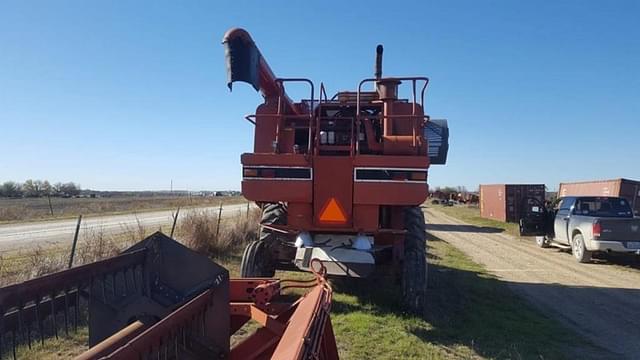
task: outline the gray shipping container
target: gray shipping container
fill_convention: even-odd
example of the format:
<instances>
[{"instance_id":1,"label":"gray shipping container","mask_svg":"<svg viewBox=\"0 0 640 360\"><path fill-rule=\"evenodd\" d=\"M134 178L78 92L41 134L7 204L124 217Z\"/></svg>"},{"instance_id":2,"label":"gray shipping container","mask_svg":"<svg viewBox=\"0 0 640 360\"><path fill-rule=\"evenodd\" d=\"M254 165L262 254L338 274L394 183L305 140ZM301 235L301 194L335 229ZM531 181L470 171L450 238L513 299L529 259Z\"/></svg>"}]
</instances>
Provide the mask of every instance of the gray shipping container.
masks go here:
<instances>
[{"instance_id":1,"label":"gray shipping container","mask_svg":"<svg viewBox=\"0 0 640 360\"><path fill-rule=\"evenodd\" d=\"M622 178L618 179L564 183L560 183L558 194L559 197L566 196L612 196L625 198L631 205L635 212L636 216L640 215L640 181L637 181Z\"/></svg>"},{"instance_id":2,"label":"gray shipping container","mask_svg":"<svg viewBox=\"0 0 640 360\"><path fill-rule=\"evenodd\" d=\"M480 185L480 209L481 217L491 219L508 222L519 222L527 198L533 198L543 204L545 200L545 184L492 184L490 185Z\"/></svg>"}]
</instances>

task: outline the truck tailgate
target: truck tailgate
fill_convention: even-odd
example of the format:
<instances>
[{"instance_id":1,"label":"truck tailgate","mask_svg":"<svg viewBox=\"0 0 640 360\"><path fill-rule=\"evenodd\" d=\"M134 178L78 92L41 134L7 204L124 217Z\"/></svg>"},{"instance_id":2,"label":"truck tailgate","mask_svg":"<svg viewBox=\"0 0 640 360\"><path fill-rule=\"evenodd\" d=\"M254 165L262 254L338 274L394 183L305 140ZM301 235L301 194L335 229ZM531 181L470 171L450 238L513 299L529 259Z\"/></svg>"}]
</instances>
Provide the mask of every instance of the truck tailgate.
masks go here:
<instances>
[{"instance_id":1,"label":"truck tailgate","mask_svg":"<svg viewBox=\"0 0 640 360\"><path fill-rule=\"evenodd\" d=\"M600 218L598 222L601 224L601 234L599 240L608 241L606 240L619 241L640 241L640 218Z\"/></svg>"}]
</instances>

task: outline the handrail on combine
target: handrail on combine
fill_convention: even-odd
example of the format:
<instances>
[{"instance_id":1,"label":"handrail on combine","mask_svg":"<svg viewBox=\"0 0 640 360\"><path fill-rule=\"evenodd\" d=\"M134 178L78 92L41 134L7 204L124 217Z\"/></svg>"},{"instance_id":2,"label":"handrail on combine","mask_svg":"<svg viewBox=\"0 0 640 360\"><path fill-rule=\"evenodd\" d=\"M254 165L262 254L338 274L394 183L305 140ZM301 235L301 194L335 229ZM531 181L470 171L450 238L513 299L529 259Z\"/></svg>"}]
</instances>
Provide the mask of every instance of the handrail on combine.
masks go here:
<instances>
[{"instance_id":1,"label":"handrail on combine","mask_svg":"<svg viewBox=\"0 0 640 360\"><path fill-rule=\"evenodd\" d=\"M274 114L260 114L260 116L269 117L275 117L276 119L275 138L273 146L274 152L278 149L279 141L279 132L285 119L303 119L308 120L308 125L304 127L308 130L308 146L307 153L311 153L312 149L312 132L314 116L315 96L315 88L314 84L310 79L304 78L274 78L274 82L279 90L279 94L277 97L277 112ZM290 103L290 100L286 93L284 83L286 82L300 82L308 84L310 88L310 97L308 110L308 114L301 114L296 111L292 114L285 114L286 109L295 109L295 106ZM243 117L254 125L256 125L257 114L250 114Z\"/></svg>"},{"instance_id":2,"label":"handrail on combine","mask_svg":"<svg viewBox=\"0 0 640 360\"><path fill-rule=\"evenodd\" d=\"M279 144L279 131L284 115L283 101L288 98L285 91L284 82L300 82L307 83L310 87L310 102L308 114L308 146L307 153L311 153L311 147L313 119L315 100L315 88L313 83L310 79L304 78L276 78L274 82L279 85L280 93L278 97L278 107L277 114L281 116L278 118L276 128L274 149L277 149Z\"/></svg>"},{"instance_id":3,"label":"handrail on combine","mask_svg":"<svg viewBox=\"0 0 640 360\"><path fill-rule=\"evenodd\" d=\"M359 82L356 97L356 112L357 122L360 122L362 116L360 112L361 104L361 96L362 86L366 83L374 82L377 83L386 80L391 80L396 81L399 83L403 81L411 81L412 87L412 115L384 115L377 117L384 120L394 118L401 118L406 117L413 118L421 116L428 121L428 117L422 114L418 115L416 105L417 101L416 86L418 82L424 82L420 94L420 105L424 113L424 95L430 79L426 77L400 77L386 78L382 79L377 77L378 78L368 78ZM415 122L412 127L413 146L416 148L418 135ZM371 116L366 116L366 118L371 118Z\"/></svg>"},{"instance_id":4,"label":"handrail on combine","mask_svg":"<svg viewBox=\"0 0 640 360\"><path fill-rule=\"evenodd\" d=\"M415 116L416 93L416 84L420 81L424 81L424 84L421 90L420 103L421 107L424 109L424 95L429 82L429 78L425 77L396 77L392 78L387 78L399 81L412 81L412 95L413 113ZM360 111L361 104L360 97L363 84L371 82L375 82L380 81L380 79L372 78L367 78L359 82L356 97L356 114L359 115Z\"/></svg>"}]
</instances>

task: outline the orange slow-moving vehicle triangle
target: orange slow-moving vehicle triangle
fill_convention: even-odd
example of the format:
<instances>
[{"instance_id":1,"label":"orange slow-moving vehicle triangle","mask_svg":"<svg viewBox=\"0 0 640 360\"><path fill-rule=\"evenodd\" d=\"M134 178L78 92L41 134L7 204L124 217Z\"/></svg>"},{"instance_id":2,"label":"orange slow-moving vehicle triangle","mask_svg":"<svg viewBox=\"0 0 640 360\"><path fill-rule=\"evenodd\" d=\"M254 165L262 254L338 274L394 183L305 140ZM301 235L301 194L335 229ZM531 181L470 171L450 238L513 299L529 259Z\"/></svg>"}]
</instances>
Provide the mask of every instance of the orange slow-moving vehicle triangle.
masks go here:
<instances>
[{"instance_id":1,"label":"orange slow-moving vehicle triangle","mask_svg":"<svg viewBox=\"0 0 640 360\"><path fill-rule=\"evenodd\" d=\"M344 223L347 221L346 215L339 204L335 198L330 198L328 202L324 207L320 215L319 220L323 222Z\"/></svg>"}]
</instances>

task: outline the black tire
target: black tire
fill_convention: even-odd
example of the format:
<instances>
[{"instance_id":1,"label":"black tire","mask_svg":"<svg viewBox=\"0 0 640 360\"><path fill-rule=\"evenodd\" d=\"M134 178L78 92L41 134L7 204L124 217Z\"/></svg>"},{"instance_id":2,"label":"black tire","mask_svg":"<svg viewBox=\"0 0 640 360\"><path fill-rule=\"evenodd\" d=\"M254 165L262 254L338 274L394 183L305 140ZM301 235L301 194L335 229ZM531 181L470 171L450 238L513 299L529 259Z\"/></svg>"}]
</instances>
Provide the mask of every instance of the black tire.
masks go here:
<instances>
[{"instance_id":1,"label":"black tire","mask_svg":"<svg viewBox=\"0 0 640 360\"><path fill-rule=\"evenodd\" d=\"M260 224L265 225L286 225L287 221L287 211L284 205L280 203L268 203L263 205L262 212L262 216ZM261 226L259 236L259 240L264 241L271 243L276 240L275 234L271 230L264 228L266 227Z\"/></svg>"},{"instance_id":2,"label":"black tire","mask_svg":"<svg viewBox=\"0 0 640 360\"><path fill-rule=\"evenodd\" d=\"M275 274L275 268L271 259L271 253L268 244L263 241L252 241L246 247L243 254L240 269L240 276L244 278L265 277L273 277Z\"/></svg>"},{"instance_id":3,"label":"black tire","mask_svg":"<svg viewBox=\"0 0 640 360\"><path fill-rule=\"evenodd\" d=\"M573 236L571 244L572 253L577 261L581 263L586 263L590 262L592 256L592 252L587 250L584 242L584 238L581 233L577 233Z\"/></svg>"},{"instance_id":4,"label":"black tire","mask_svg":"<svg viewBox=\"0 0 640 360\"><path fill-rule=\"evenodd\" d=\"M426 238L426 232L424 215L420 207L410 207L405 209L404 217L405 229L406 231L404 245L404 258L402 272L402 289L404 306L410 312L421 315L423 314L426 301L427 281Z\"/></svg>"},{"instance_id":5,"label":"black tire","mask_svg":"<svg viewBox=\"0 0 640 360\"><path fill-rule=\"evenodd\" d=\"M547 248L549 247L549 243L546 237L544 236L537 236L535 237L537 246L541 248Z\"/></svg>"},{"instance_id":6,"label":"black tire","mask_svg":"<svg viewBox=\"0 0 640 360\"><path fill-rule=\"evenodd\" d=\"M273 259L273 251L276 246L277 239L276 235L273 231L261 226L258 241L253 241L247 245L243 254L240 272L242 277L248 278L255 277L274 277L276 268ZM277 203L265 203L262 208L262 217L260 223L262 225L282 225L286 224L286 209L283 204Z\"/></svg>"}]
</instances>

